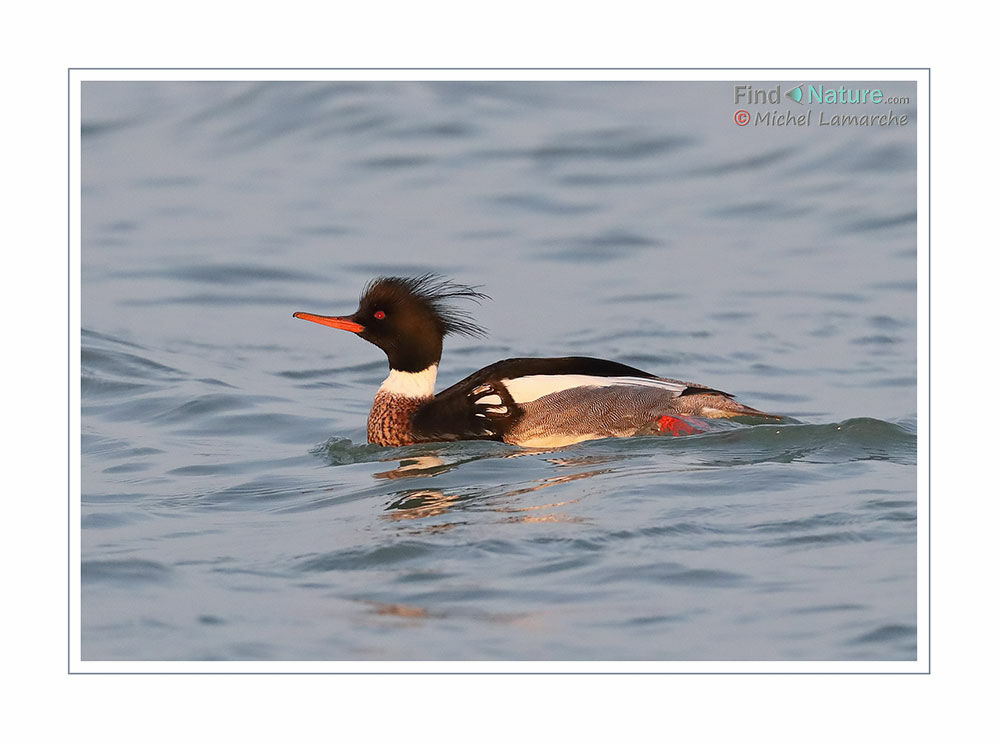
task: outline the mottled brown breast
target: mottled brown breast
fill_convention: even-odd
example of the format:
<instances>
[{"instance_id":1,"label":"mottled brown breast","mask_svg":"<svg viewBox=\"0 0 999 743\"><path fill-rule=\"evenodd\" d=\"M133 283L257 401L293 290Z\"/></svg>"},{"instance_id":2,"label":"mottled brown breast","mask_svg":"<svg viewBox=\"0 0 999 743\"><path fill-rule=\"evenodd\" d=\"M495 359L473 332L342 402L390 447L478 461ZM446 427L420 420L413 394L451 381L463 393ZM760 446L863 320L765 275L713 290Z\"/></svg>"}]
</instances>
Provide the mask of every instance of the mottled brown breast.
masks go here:
<instances>
[{"instance_id":1,"label":"mottled brown breast","mask_svg":"<svg viewBox=\"0 0 999 743\"><path fill-rule=\"evenodd\" d=\"M367 437L369 442L385 446L402 446L416 443L413 433L412 418L413 413L430 398L425 399L403 396L381 391L376 396L368 418Z\"/></svg>"}]
</instances>

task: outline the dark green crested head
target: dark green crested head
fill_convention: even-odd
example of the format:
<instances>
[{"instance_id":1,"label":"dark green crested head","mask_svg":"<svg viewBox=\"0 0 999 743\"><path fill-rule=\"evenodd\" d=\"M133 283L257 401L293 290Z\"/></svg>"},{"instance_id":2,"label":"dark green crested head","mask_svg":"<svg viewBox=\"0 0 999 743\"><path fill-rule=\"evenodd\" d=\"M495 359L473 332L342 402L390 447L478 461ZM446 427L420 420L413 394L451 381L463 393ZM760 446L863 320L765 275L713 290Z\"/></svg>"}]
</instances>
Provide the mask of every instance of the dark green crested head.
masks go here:
<instances>
[{"instance_id":1,"label":"dark green crested head","mask_svg":"<svg viewBox=\"0 0 999 743\"><path fill-rule=\"evenodd\" d=\"M489 298L474 287L457 284L430 272L416 277L379 277L370 282L363 291L357 311L348 317L328 317L296 312L298 317L353 332L382 349L386 354L392 369L408 372L418 372L440 361L443 337L453 334L481 336L486 333L472 318L467 310L451 303L456 300L470 300L477 302Z\"/></svg>"}]
</instances>

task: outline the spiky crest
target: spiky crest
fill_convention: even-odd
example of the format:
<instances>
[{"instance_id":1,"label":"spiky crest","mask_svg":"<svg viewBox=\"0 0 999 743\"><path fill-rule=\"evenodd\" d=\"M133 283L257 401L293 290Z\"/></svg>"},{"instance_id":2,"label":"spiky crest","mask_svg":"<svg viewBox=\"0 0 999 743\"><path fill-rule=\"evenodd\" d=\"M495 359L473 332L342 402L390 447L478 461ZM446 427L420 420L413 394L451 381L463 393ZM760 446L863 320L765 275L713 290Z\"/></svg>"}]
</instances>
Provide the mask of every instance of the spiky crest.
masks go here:
<instances>
[{"instance_id":1,"label":"spiky crest","mask_svg":"<svg viewBox=\"0 0 999 743\"><path fill-rule=\"evenodd\" d=\"M477 287L462 285L451 281L434 273L427 273L414 277L379 277L371 281L362 292L361 304L402 303L413 301L424 306L435 319L442 336L457 334L473 337L483 337L487 332L473 320L471 313L464 309L452 306L450 302L456 299L469 299L477 303L484 299L491 299L488 295L477 291Z\"/></svg>"}]
</instances>

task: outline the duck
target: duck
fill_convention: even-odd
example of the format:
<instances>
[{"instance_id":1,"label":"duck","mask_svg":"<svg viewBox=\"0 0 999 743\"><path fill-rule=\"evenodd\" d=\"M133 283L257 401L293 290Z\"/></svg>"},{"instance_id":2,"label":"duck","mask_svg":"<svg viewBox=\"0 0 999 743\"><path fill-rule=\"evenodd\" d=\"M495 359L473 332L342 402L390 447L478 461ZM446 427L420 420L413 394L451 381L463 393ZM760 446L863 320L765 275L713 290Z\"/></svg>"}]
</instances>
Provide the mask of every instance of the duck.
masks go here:
<instances>
[{"instance_id":1,"label":"duck","mask_svg":"<svg viewBox=\"0 0 999 743\"><path fill-rule=\"evenodd\" d=\"M376 393L366 426L368 443L393 447L462 440L494 440L525 448L558 448L593 439L669 434L675 436L704 432L703 419L740 417L779 421L781 417L741 404L729 393L702 385L659 376L619 362L590 357L510 358L490 364L440 392L434 392L445 337L456 335L481 338L486 334L467 309L455 305L455 301L490 299L474 286L462 285L432 272L413 277L381 276L364 286L356 312L342 317L295 311L293 317L355 334L384 351L390 371Z\"/></svg>"}]
</instances>

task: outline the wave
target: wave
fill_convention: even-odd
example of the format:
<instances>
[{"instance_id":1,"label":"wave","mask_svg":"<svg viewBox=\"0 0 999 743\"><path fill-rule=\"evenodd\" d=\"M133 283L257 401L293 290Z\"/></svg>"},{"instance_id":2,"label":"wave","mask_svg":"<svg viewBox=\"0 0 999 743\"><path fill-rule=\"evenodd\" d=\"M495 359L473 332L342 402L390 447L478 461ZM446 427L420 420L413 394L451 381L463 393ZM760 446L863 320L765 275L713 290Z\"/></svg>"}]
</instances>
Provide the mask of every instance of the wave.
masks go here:
<instances>
[{"instance_id":1,"label":"wave","mask_svg":"<svg viewBox=\"0 0 999 743\"><path fill-rule=\"evenodd\" d=\"M365 443L358 444L347 438L333 437L313 448L311 453L333 466L380 461L400 461L403 466L428 459L436 461L434 466L451 468L464 459L519 456L537 454L605 451L631 456L666 451L690 456L704 464L737 465L766 461L783 462L799 461L828 463L840 461L882 460L915 465L917 436L909 430L911 423L901 424L867 417L849 419L835 423L815 424L794 422L786 425L764 424L750 425L721 421L706 421L713 429L703 433L682 437L646 436L623 439L603 439L550 450L527 449L492 441L434 442L396 448L384 448Z\"/></svg>"}]
</instances>

